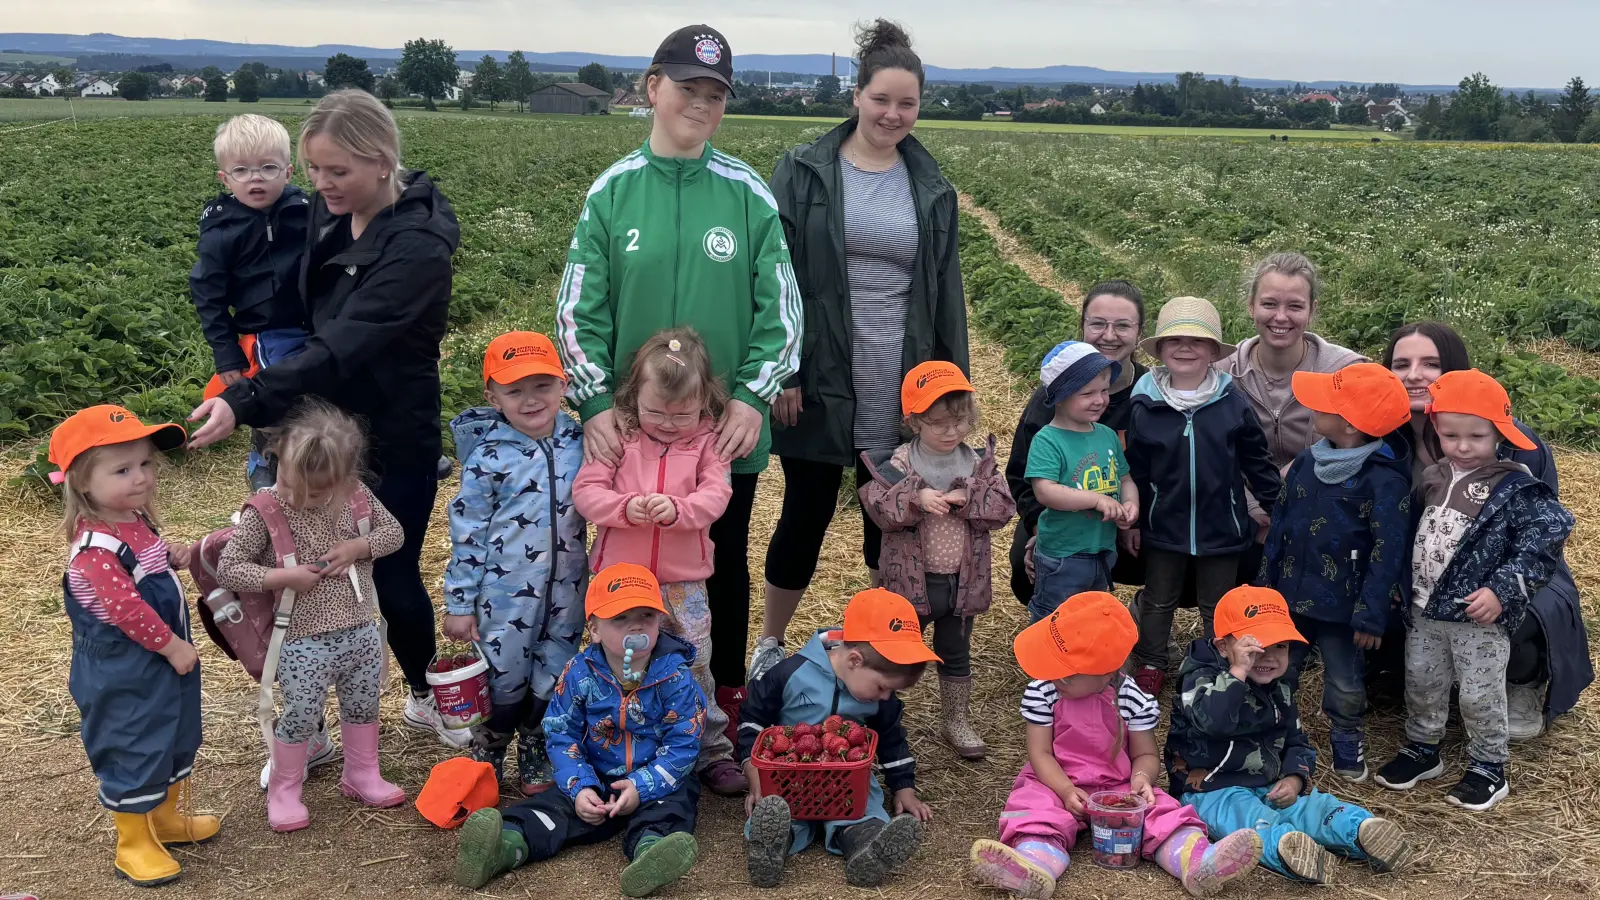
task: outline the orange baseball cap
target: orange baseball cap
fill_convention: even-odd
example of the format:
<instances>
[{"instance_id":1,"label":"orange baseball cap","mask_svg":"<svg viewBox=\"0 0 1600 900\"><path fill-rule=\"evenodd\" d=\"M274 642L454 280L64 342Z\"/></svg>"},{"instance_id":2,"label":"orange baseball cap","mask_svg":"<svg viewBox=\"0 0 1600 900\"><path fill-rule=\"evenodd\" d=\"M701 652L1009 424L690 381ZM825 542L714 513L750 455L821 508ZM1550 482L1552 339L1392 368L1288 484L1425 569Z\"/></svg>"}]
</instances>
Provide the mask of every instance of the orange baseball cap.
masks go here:
<instances>
[{"instance_id":1,"label":"orange baseball cap","mask_svg":"<svg viewBox=\"0 0 1600 900\"><path fill-rule=\"evenodd\" d=\"M51 483L62 483L66 471L77 457L91 448L130 442L149 437L159 451L169 451L182 446L187 437L182 426L170 423L146 426L129 410L113 405L98 405L76 412L55 428L49 442L48 460L60 469L49 474Z\"/></svg>"},{"instance_id":2,"label":"orange baseball cap","mask_svg":"<svg viewBox=\"0 0 1600 900\"><path fill-rule=\"evenodd\" d=\"M586 616L610 619L634 608L649 608L665 613L659 582L654 574L646 567L630 563L619 563L604 568L592 577L586 593L585 604Z\"/></svg>"},{"instance_id":3,"label":"orange baseball cap","mask_svg":"<svg viewBox=\"0 0 1600 900\"><path fill-rule=\"evenodd\" d=\"M1332 373L1294 372L1292 379L1292 392L1301 404L1312 410L1340 416L1364 434L1375 437L1385 436L1411 420L1410 400L1404 384L1396 374L1380 364L1367 362L1352 365Z\"/></svg>"},{"instance_id":4,"label":"orange baseball cap","mask_svg":"<svg viewBox=\"0 0 1600 900\"><path fill-rule=\"evenodd\" d=\"M1248 635L1254 637L1265 647L1284 641L1308 642L1293 624L1284 597L1275 589L1242 585L1229 591L1219 600L1214 613L1214 632L1219 637Z\"/></svg>"},{"instance_id":5,"label":"orange baseball cap","mask_svg":"<svg viewBox=\"0 0 1600 900\"><path fill-rule=\"evenodd\" d=\"M497 806L499 801L498 779L493 764L473 760L468 757L455 757L441 762L432 767L429 777L416 797L415 806L424 818L440 828L453 829L463 824L470 815L478 810Z\"/></svg>"},{"instance_id":6,"label":"orange baseball cap","mask_svg":"<svg viewBox=\"0 0 1600 900\"><path fill-rule=\"evenodd\" d=\"M939 397L954 391L976 392L969 380L955 364L944 361L927 361L916 366L908 372L902 384L901 397L903 415L919 414L927 411Z\"/></svg>"},{"instance_id":7,"label":"orange baseball cap","mask_svg":"<svg viewBox=\"0 0 1600 900\"><path fill-rule=\"evenodd\" d=\"M891 662L898 664L912 664L941 661L939 656L924 644L917 613L910 601L898 594L883 588L875 588L856 593L845 609L841 639L850 642L866 642Z\"/></svg>"},{"instance_id":8,"label":"orange baseball cap","mask_svg":"<svg viewBox=\"0 0 1600 900\"><path fill-rule=\"evenodd\" d=\"M1055 680L1075 675L1102 675L1119 671L1137 641L1137 626L1125 606L1114 596L1105 592L1091 591L1072 595L1049 616L1023 630L1014 641L1015 655L1023 671L1032 679Z\"/></svg>"},{"instance_id":9,"label":"orange baseball cap","mask_svg":"<svg viewBox=\"0 0 1600 900\"><path fill-rule=\"evenodd\" d=\"M1509 394L1494 378L1476 369L1451 371L1442 375L1429 386L1431 401L1428 407L1428 413L1456 413L1472 415L1488 420L1495 425L1503 437L1514 446L1524 450L1534 450L1537 446L1519 430L1514 422Z\"/></svg>"},{"instance_id":10,"label":"orange baseball cap","mask_svg":"<svg viewBox=\"0 0 1600 900\"><path fill-rule=\"evenodd\" d=\"M505 385L533 375L552 375L565 381L566 377L558 354L551 340L542 333L523 331L513 331L498 336L489 343L485 353L483 371L485 384L491 381Z\"/></svg>"}]
</instances>

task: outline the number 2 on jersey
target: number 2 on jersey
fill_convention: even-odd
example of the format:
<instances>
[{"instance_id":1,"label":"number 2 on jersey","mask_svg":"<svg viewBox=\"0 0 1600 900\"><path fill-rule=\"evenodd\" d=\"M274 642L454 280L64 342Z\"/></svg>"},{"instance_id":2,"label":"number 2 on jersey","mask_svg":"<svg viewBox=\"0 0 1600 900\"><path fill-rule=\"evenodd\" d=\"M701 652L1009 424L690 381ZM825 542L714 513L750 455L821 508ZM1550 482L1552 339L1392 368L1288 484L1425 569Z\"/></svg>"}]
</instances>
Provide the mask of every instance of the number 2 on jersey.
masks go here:
<instances>
[{"instance_id":1,"label":"number 2 on jersey","mask_svg":"<svg viewBox=\"0 0 1600 900\"><path fill-rule=\"evenodd\" d=\"M640 233L638 228L631 228L626 233L630 240L624 252L632 252L639 249L638 244Z\"/></svg>"}]
</instances>

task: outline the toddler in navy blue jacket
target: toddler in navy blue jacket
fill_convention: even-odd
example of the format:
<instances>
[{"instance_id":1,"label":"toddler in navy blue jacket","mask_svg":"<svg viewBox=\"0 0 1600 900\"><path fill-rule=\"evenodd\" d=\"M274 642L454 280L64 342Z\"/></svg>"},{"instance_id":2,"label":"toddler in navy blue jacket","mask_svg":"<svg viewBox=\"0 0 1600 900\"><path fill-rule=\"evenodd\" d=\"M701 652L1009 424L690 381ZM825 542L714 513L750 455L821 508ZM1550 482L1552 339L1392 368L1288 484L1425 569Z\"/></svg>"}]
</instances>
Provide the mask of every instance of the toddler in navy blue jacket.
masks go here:
<instances>
[{"instance_id":1,"label":"toddler in navy blue jacket","mask_svg":"<svg viewBox=\"0 0 1600 900\"><path fill-rule=\"evenodd\" d=\"M214 144L218 180L231 190L206 203L200 218L197 261L189 276L191 297L213 355L216 374L206 392L208 399L242 378L302 351L307 335L299 279L310 216L310 198L290 183L290 135L280 122L257 114L234 116L217 128ZM247 470L254 490L273 485L275 476L264 455L265 439L259 435L253 443Z\"/></svg>"},{"instance_id":2,"label":"toddler in navy blue jacket","mask_svg":"<svg viewBox=\"0 0 1600 900\"><path fill-rule=\"evenodd\" d=\"M1361 782L1369 776L1364 754L1365 652L1380 647L1390 610L1403 590L1410 515L1410 464L1381 438L1410 420L1409 396L1399 377L1376 363L1358 363L1334 373L1296 372L1291 383L1295 398L1315 414L1314 427L1322 439L1292 461L1274 508L1258 583L1277 589L1286 599L1296 627L1310 642L1291 644L1290 677L1295 680L1312 644L1323 659L1322 707L1331 724L1333 770L1350 781Z\"/></svg>"}]
</instances>

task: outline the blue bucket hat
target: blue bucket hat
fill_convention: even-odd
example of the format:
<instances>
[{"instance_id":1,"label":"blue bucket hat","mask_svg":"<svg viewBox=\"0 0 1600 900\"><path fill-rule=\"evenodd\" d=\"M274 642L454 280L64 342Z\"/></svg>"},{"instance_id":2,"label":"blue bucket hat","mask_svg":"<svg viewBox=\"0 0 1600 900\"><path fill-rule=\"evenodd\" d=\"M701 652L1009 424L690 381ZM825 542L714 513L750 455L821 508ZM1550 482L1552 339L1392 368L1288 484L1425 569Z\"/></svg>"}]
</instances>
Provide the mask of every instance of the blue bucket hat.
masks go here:
<instances>
[{"instance_id":1,"label":"blue bucket hat","mask_svg":"<svg viewBox=\"0 0 1600 900\"><path fill-rule=\"evenodd\" d=\"M1090 344L1084 342L1068 340L1061 343L1046 354L1040 370L1041 383L1046 386L1046 401L1048 406L1053 407L1081 389L1102 371L1109 367L1113 383L1120 376L1122 365L1105 357Z\"/></svg>"}]
</instances>

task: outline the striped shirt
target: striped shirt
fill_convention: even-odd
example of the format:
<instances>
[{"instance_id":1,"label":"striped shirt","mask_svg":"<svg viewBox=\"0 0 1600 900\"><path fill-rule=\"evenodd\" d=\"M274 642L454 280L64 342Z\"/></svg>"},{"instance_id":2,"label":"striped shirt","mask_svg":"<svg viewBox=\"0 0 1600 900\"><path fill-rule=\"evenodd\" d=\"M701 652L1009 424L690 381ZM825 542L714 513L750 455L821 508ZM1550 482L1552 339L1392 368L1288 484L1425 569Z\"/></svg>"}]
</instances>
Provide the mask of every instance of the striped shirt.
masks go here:
<instances>
[{"instance_id":1,"label":"striped shirt","mask_svg":"<svg viewBox=\"0 0 1600 900\"><path fill-rule=\"evenodd\" d=\"M852 321L852 373L855 398L854 443L859 450L881 450L895 448L901 441L900 387L903 374L903 344L919 238L915 202L904 160L884 172L862 171L841 155L845 221L845 242Z\"/></svg>"},{"instance_id":2,"label":"striped shirt","mask_svg":"<svg viewBox=\"0 0 1600 900\"><path fill-rule=\"evenodd\" d=\"M1119 713L1126 722L1129 731L1149 731L1156 728L1160 719L1160 709L1157 701L1138 687L1132 679L1124 676L1117 690L1117 705ZM1029 724L1047 726L1053 725L1053 711L1058 695L1054 681L1034 680L1027 685L1021 704L1021 715Z\"/></svg>"},{"instance_id":3,"label":"striped shirt","mask_svg":"<svg viewBox=\"0 0 1600 900\"><path fill-rule=\"evenodd\" d=\"M67 587L72 598L97 620L114 625L147 650L158 651L173 637L172 630L140 594L132 576L112 551L92 546L76 554L67 568ZM166 576L169 570L168 546L142 518L131 522L97 523L95 528L128 545L147 577ZM86 528L80 527L74 541L81 539Z\"/></svg>"}]
</instances>

